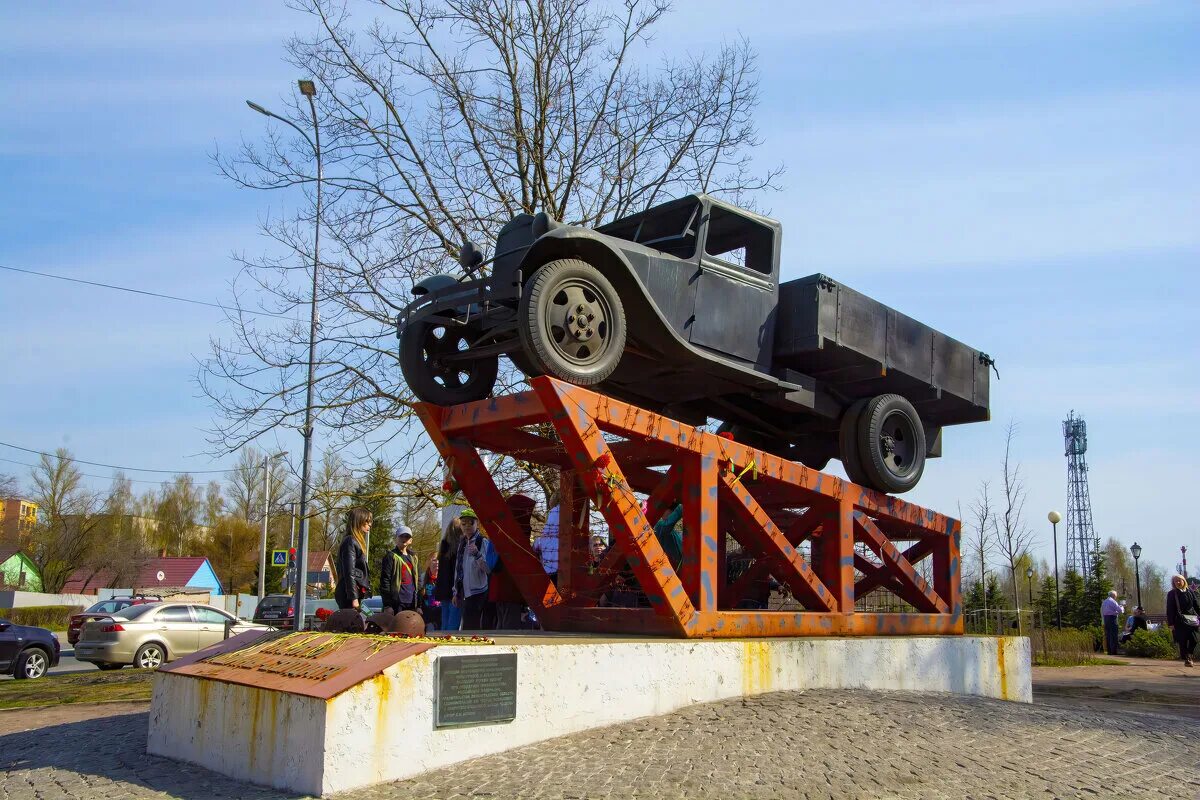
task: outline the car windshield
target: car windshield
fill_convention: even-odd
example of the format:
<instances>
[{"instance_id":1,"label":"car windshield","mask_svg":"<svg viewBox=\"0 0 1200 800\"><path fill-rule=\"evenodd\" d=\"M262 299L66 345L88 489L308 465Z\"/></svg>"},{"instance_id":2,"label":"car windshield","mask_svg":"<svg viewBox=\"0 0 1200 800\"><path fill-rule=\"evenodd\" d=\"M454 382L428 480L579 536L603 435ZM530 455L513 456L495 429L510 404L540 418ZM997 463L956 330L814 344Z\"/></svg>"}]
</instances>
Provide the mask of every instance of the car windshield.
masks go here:
<instances>
[{"instance_id":1,"label":"car windshield","mask_svg":"<svg viewBox=\"0 0 1200 800\"><path fill-rule=\"evenodd\" d=\"M131 605L116 612L114 612L114 616L118 616L124 619L130 620L134 620L144 616L156 609L158 606L146 604L147 605Z\"/></svg>"},{"instance_id":2,"label":"car windshield","mask_svg":"<svg viewBox=\"0 0 1200 800\"><path fill-rule=\"evenodd\" d=\"M691 258L695 254L696 238L696 225L700 203L696 201L676 205L670 204L665 208L654 209L628 219L617 220L597 229L604 234L642 244L673 256L685 259Z\"/></svg>"},{"instance_id":3,"label":"car windshield","mask_svg":"<svg viewBox=\"0 0 1200 800\"><path fill-rule=\"evenodd\" d=\"M132 601L128 600L107 600L96 603L87 608L85 613L101 613L110 614L128 607L132 605Z\"/></svg>"}]
</instances>

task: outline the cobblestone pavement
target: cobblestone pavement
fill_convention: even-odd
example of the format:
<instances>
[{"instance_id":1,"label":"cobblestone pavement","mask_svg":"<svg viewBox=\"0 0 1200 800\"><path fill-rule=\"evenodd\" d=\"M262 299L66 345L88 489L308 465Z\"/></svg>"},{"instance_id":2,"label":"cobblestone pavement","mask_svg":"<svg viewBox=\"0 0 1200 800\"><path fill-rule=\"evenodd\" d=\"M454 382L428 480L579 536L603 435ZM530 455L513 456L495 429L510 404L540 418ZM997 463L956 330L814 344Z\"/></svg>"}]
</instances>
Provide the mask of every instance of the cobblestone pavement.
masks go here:
<instances>
[{"instance_id":1,"label":"cobblestone pavement","mask_svg":"<svg viewBox=\"0 0 1200 800\"><path fill-rule=\"evenodd\" d=\"M355 800L480 797L503 798L865 798L1194 797L1200 794L1200 738L1194 722L1166 716L1018 704L941 695L816 691L774 694L696 706L679 712L566 737L433 772L414 780L353 792ZM49 727L0 737L0 799L242 798L264 800L288 795L243 784L200 768L145 755L145 713Z\"/></svg>"}]
</instances>

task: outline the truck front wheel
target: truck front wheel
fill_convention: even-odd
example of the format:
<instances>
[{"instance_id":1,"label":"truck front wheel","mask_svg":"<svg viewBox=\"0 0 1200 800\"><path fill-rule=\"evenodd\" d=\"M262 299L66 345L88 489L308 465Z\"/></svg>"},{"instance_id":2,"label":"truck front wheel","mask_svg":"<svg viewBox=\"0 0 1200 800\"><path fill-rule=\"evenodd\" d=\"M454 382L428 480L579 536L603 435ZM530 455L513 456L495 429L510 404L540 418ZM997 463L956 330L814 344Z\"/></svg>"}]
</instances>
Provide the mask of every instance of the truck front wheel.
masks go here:
<instances>
[{"instance_id":1,"label":"truck front wheel","mask_svg":"<svg viewBox=\"0 0 1200 800\"><path fill-rule=\"evenodd\" d=\"M620 296L606 277L591 264L575 259L562 259L544 265L525 285L519 307L519 333L525 355L537 371L579 385L593 385L602 382L615 370L623 354L626 340L626 322Z\"/></svg>"}]
</instances>

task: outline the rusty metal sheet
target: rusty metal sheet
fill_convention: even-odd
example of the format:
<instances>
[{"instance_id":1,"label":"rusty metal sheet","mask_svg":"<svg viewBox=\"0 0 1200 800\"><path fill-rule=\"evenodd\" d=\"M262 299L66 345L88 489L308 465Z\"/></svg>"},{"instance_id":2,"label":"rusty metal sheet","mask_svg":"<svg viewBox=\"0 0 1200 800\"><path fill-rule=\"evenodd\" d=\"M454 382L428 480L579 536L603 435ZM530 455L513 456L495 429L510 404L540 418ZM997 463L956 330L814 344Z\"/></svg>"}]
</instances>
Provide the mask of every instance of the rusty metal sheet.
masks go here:
<instances>
[{"instance_id":1,"label":"rusty metal sheet","mask_svg":"<svg viewBox=\"0 0 1200 800\"><path fill-rule=\"evenodd\" d=\"M416 643L390 637L355 634L334 634L310 632L261 634L251 631L168 664L161 671L302 695L326 700L382 672L387 668L407 658L426 651L435 645L428 643Z\"/></svg>"}]
</instances>

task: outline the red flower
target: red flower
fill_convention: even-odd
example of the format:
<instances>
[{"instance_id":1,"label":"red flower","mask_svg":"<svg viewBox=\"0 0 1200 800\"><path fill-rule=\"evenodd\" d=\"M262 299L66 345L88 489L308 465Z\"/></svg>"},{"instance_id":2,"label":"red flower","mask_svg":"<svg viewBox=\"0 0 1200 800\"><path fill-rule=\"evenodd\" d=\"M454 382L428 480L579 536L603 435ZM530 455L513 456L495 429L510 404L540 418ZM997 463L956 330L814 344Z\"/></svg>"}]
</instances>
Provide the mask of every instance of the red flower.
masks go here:
<instances>
[{"instance_id":1,"label":"red flower","mask_svg":"<svg viewBox=\"0 0 1200 800\"><path fill-rule=\"evenodd\" d=\"M612 462L612 457L611 453L605 453L597 458L595 464L596 468L601 469L607 468Z\"/></svg>"},{"instance_id":2,"label":"red flower","mask_svg":"<svg viewBox=\"0 0 1200 800\"><path fill-rule=\"evenodd\" d=\"M454 483L451 479L446 479L442 484L442 491L446 493L450 493L454 491L455 487Z\"/></svg>"},{"instance_id":3,"label":"red flower","mask_svg":"<svg viewBox=\"0 0 1200 800\"><path fill-rule=\"evenodd\" d=\"M727 431L723 431L716 434L721 438L731 441L734 441L734 438L731 432Z\"/></svg>"}]
</instances>

